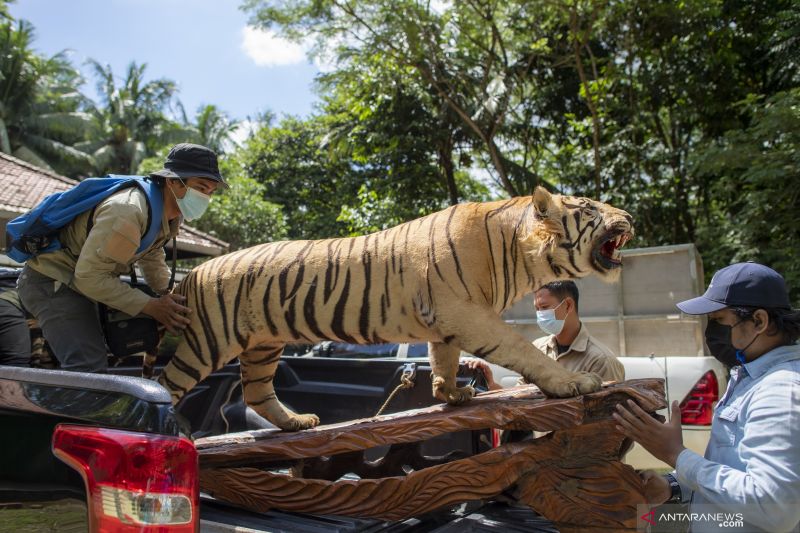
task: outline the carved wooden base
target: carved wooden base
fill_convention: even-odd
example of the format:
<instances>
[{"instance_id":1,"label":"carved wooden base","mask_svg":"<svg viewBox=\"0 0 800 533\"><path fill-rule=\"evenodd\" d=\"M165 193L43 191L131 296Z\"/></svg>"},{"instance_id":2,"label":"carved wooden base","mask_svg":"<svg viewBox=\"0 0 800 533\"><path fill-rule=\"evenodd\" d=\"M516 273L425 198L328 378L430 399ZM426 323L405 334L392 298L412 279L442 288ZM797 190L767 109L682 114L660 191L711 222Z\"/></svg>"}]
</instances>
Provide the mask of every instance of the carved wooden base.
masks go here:
<instances>
[{"instance_id":1,"label":"carved wooden base","mask_svg":"<svg viewBox=\"0 0 800 533\"><path fill-rule=\"evenodd\" d=\"M196 442L201 458L201 490L223 501L260 511L274 509L321 514L334 514L395 520L404 519L468 500L492 499L505 491L554 522L564 531L589 527L611 530L636 529L636 505L644 502L640 478L632 468L619 462L630 444L615 428L611 414L616 404L631 397L648 413L664 408L663 381L650 379L611 385L594 394L569 399L545 399L536 387L528 386L480 394L466 406L454 407L445 405L291 433L266 430L201 439ZM534 440L506 444L471 457L448 456L439 458L421 457L416 442L453 431L484 428L553 431ZM379 461L364 461L363 450L391 443L390 451ZM341 479L341 475L356 474L362 479Z\"/></svg>"}]
</instances>

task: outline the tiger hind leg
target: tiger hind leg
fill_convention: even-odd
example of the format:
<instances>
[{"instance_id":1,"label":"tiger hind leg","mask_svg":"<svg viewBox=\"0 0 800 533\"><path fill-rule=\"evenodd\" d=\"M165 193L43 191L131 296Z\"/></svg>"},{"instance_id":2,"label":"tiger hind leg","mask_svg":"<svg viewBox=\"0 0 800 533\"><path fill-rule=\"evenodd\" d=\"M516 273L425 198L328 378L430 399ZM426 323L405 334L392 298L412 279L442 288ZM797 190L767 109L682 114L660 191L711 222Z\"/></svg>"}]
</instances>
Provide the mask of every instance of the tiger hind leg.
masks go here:
<instances>
[{"instance_id":1,"label":"tiger hind leg","mask_svg":"<svg viewBox=\"0 0 800 533\"><path fill-rule=\"evenodd\" d=\"M451 405L459 405L467 402L475 396L475 390L472 386L456 387L456 375L458 370L460 350L457 346L444 343L429 343L429 350L432 373L432 387L434 397L446 402Z\"/></svg>"},{"instance_id":2,"label":"tiger hind leg","mask_svg":"<svg viewBox=\"0 0 800 533\"><path fill-rule=\"evenodd\" d=\"M262 344L249 349L239 355L243 392L245 403L259 414L281 429L289 431L296 431L315 427L320 423L319 418L313 414L297 414L284 406L277 398L274 388L273 381L285 344Z\"/></svg>"}]
</instances>

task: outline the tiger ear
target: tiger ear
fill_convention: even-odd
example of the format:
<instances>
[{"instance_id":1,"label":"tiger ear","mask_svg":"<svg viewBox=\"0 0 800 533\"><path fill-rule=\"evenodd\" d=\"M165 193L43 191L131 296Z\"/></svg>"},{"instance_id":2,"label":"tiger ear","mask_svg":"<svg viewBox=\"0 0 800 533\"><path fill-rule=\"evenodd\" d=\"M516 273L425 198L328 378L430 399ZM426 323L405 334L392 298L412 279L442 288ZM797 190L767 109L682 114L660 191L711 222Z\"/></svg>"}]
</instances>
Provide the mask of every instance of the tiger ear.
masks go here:
<instances>
[{"instance_id":1,"label":"tiger ear","mask_svg":"<svg viewBox=\"0 0 800 533\"><path fill-rule=\"evenodd\" d=\"M540 186L537 186L534 191L533 196L533 203L536 217L541 219L548 218L554 209L554 204L552 196L546 189Z\"/></svg>"}]
</instances>

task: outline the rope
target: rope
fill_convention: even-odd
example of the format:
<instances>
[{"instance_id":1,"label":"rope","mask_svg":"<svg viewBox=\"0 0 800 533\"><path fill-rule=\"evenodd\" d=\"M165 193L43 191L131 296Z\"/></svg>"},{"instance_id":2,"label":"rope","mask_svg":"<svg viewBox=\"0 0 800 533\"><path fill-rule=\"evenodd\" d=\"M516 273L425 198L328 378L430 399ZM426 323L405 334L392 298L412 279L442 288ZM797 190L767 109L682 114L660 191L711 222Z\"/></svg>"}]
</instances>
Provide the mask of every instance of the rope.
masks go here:
<instances>
[{"instance_id":1,"label":"rope","mask_svg":"<svg viewBox=\"0 0 800 533\"><path fill-rule=\"evenodd\" d=\"M375 415L376 417L381 415L388 406L393 399L400 390L414 387L414 382L411 378L411 372L404 372L401 376L400 380L401 382L392 392L384 403Z\"/></svg>"}]
</instances>

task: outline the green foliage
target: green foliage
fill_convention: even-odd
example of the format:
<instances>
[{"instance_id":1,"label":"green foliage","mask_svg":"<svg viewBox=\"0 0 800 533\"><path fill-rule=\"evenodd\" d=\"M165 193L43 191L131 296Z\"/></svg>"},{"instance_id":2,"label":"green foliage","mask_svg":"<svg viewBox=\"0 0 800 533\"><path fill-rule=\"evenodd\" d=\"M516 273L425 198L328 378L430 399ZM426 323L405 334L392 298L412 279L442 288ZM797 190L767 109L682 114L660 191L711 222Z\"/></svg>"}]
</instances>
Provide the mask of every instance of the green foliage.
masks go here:
<instances>
[{"instance_id":1,"label":"green foliage","mask_svg":"<svg viewBox=\"0 0 800 533\"><path fill-rule=\"evenodd\" d=\"M197 131L197 135L194 141L213 150L218 154L223 154L229 149L232 142L230 137L238 126L238 122L232 120L222 111L216 105L204 105L198 109L193 126Z\"/></svg>"},{"instance_id":2,"label":"green foliage","mask_svg":"<svg viewBox=\"0 0 800 533\"><path fill-rule=\"evenodd\" d=\"M93 129L90 140L75 145L92 156L96 175L104 175L109 173L126 174L134 173L144 158L151 156L161 147L190 139L195 135L194 131L177 123L167 117L167 112L177 109L176 95L178 86L172 81L167 79L145 80L146 65L133 62L129 65L123 82L118 86L111 67L90 59L97 82L97 89L101 97L100 105L92 105L90 111L93 116Z\"/></svg>"},{"instance_id":3,"label":"green foliage","mask_svg":"<svg viewBox=\"0 0 800 533\"><path fill-rule=\"evenodd\" d=\"M800 303L800 265L795 258L800 247L800 226L797 221L800 210L800 109L800 87L765 99L751 96L741 106L752 119L749 125L743 129L730 131L697 154L696 170L700 175L717 177L712 194L713 199L709 219L703 228L700 245L709 266L716 269L733 262L753 260L771 266L784 275L791 290L794 302Z\"/></svg>"},{"instance_id":4,"label":"green foliage","mask_svg":"<svg viewBox=\"0 0 800 533\"><path fill-rule=\"evenodd\" d=\"M8 18L0 23L0 150L42 167L66 173L74 173L89 170L90 158L85 154L73 148L72 144L81 140L88 130L89 116L80 110L87 100L75 89L82 81L80 75L67 60L63 53L48 58L37 55L31 50L34 34L32 25L25 21L16 22Z\"/></svg>"},{"instance_id":5,"label":"green foliage","mask_svg":"<svg viewBox=\"0 0 800 533\"><path fill-rule=\"evenodd\" d=\"M254 22L267 26L276 26L290 37L301 38L311 35L318 39L317 54L334 54L341 71L357 69L364 65L385 65L387 70L397 71L428 100L419 110L439 119L444 134L453 138L450 143L468 143L476 148L477 159L510 195L526 194L542 179L528 168L532 155L528 146L519 144L517 135L522 131L532 140L529 106L530 91L523 82L533 64L549 51L543 40L551 26L541 27L530 23L553 10L544 0L531 7L530 2L448 2L440 13L432 9L429 3L412 0L360 0L344 4L335 0L310 0L282 3L259 0L247 0L243 9L252 13ZM542 148L537 142L534 151Z\"/></svg>"},{"instance_id":6,"label":"green foliage","mask_svg":"<svg viewBox=\"0 0 800 533\"><path fill-rule=\"evenodd\" d=\"M314 118L304 122L294 118L285 118L278 125L262 124L236 156L241 165L242 173L264 186L264 198L281 206L287 222L288 237L293 239L320 238L347 235L347 227L337 220L342 203L356 196L359 184L352 182L350 166L347 161L335 161L320 145L325 132L322 121Z\"/></svg>"},{"instance_id":7,"label":"green foliage","mask_svg":"<svg viewBox=\"0 0 800 533\"><path fill-rule=\"evenodd\" d=\"M231 251L267 242L282 240L287 236L286 222L280 206L264 200L265 187L254 180L242 174L241 169L235 161L225 160L221 166L221 170L231 188L215 194L205 215L193 223L194 226L231 244Z\"/></svg>"},{"instance_id":8,"label":"green foliage","mask_svg":"<svg viewBox=\"0 0 800 533\"><path fill-rule=\"evenodd\" d=\"M456 170L453 163L457 150L457 140L445 126L441 117L428 106L429 96L411 82L403 68L391 68L377 59L342 70L323 79L322 84L326 89L322 115L305 120L287 118L274 126L267 122L253 136L240 154L246 173L266 186L266 198L281 205L288 220L290 238L322 238L369 233L437 211L455 200L486 197L489 192L465 173Z\"/></svg>"}]
</instances>

